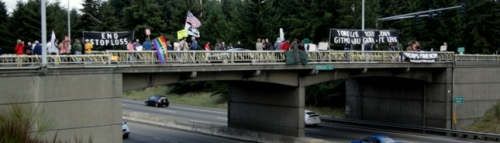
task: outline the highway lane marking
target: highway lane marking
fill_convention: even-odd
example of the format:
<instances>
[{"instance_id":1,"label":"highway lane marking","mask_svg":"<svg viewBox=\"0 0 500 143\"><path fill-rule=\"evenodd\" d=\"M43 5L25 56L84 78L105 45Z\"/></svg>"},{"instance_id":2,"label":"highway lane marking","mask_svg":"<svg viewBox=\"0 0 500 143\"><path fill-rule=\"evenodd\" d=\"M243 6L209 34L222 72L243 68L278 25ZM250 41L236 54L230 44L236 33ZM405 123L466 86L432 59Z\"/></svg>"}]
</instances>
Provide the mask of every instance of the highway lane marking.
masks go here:
<instances>
[{"instance_id":1,"label":"highway lane marking","mask_svg":"<svg viewBox=\"0 0 500 143\"><path fill-rule=\"evenodd\" d=\"M305 130L318 132L321 130L311 129L306 129Z\"/></svg>"},{"instance_id":2,"label":"highway lane marking","mask_svg":"<svg viewBox=\"0 0 500 143\"><path fill-rule=\"evenodd\" d=\"M470 141L465 141L453 139L447 138L443 138L430 136L416 135L415 135L408 133L407 134L394 132L380 130L372 129L364 129L360 127L350 126L340 125L334 126L336 125L332 125L325 123L321 125L323 125L333 127L348 128L361 130L368 131L375 131L382 132L386 134L396 134L404 136L410 136L422 138L424 137L427 138L431 138L439 140L443 140L450 141L457 143L457 142L464 143L470 143Z\"/></svg>"},{"instance_id":3,"label":"highway lane marking","mask_svg":"<svg viewBox=\"0 0 500 143\"><path fill-rule=\"evenodd\" d=\"M184 109L197 111L208 112L216 113L221 114L226 114L228 113L222 112L212 111L208 110L196 109L191 108L179 107L173 107L175 108L179 108Z\"/></svg>"},{"instance_id":4,"label":"highway lane marking","mask_svg":"<svg viewBox=\"0 0 500 143\"><path fill-rule=\"evenodd\" d=\"M225 120L229 120L227 118L221 117L217 117L217 119Z\"/></svg>"},{"instance_id":5,"label":"highway lane marking","mask_svg":"<svg viewBox=\"0 0 500 143\"><path fill-rule=\"evenodd\" d=\"M247 142L231 140L226 138L215 136L203 134L198 133L194 132L192 132L185 130L176 130L168 129L161 127L149 125L145 125L144 122L136 121L134 121L130 124L135 124L135 125L158 129L163 130L174 132L189 134L196 136L201 136L214 139L220 140L224 140L230 142L241 143L245 143ZM136 122L138 123L133 123Z\"/></svg>"},{"instance_id":6,"label":"highway lane marking","mask_svg":"<svg viewBox=\"0 0 500 143\"><path fill-rule=\"evenodd\" d=\"M206 122L195 120L190 120L191 122L195 122L207 124L212 124L210 122Z\"/></svg>"},{"instance_id":7,"label":"highway lane marking","mask_svg":"<svg viewBox=\"0 0 500 143\"><path fill-rule=\"evenodd\" d=\"M172 143L177 143L179 142L169 140L163 139L157 137L153 137L153 139L164 141Z\"/></svg>"},{"instance_id":8,"label":"highway lane marking","mask_svg":"<svg viewBox=\"0 0 500 143\"><path fill-rule=\"evenodd\" d=\"M176 111L172 111L163 109L159 109L159 111L168 112L172 113L176 113Z\"/></svg>"}]
</instances>

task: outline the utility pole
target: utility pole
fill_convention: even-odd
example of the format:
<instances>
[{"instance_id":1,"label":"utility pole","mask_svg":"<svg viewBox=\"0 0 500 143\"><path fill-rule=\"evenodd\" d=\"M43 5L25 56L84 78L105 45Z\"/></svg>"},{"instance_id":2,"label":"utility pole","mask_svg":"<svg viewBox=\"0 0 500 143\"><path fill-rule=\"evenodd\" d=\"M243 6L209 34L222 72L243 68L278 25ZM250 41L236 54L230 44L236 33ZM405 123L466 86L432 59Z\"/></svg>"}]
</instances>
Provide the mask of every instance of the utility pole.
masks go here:
<instances>
[{"instance_id":1,"label":"utility pole","mask_svg":"<svg viewBox=\"0 0 500 143\"><path fill-rule=\"evenodd\" d=\"M71 41L71 36L70 21L70 0L68 0L68 17L67 15L68 19L68 37Z\"/></svg>"},{"instance_id":2,"label":"utility pole","mask_svg":"<svg viewBox=\"0 0 500 143\"><path fill-rule=\"evenodd\" d=\"M46 22L46 0L41 0L41 17L42 39L42 67L46 67L47 65L47 39Z\"/></svg>"},{"instance_id":3,"label":"utility pole","mask_svg":"<svg viewBox=\"0 0 500 143\"><path fill-rule=\"evenodd\" d=\"M365 0L362 0L362 30L364 33L365 29ZM364 44L362 40L361 51L364 51Z\"/></svg>"}]
</instances>

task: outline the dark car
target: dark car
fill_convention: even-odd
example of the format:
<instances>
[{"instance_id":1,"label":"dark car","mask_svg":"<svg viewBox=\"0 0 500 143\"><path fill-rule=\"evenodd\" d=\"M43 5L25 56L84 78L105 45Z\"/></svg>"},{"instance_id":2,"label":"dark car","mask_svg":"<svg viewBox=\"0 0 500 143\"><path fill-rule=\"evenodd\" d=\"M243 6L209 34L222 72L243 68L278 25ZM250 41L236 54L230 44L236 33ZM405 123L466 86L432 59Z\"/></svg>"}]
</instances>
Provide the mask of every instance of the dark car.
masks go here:
<instances>
[{"instance_id":1,"label":"dark car","mask_svg":"<svg viewBox=\"0 0 500 143\"><path fill-rule=\"evenodd\" d=\"M148 106L153 105L157 107L163 106L168 107L169 105L169 101L166 96L160 95L155 95L145 100L145 105Z\"/></svg>"}]
</instances>

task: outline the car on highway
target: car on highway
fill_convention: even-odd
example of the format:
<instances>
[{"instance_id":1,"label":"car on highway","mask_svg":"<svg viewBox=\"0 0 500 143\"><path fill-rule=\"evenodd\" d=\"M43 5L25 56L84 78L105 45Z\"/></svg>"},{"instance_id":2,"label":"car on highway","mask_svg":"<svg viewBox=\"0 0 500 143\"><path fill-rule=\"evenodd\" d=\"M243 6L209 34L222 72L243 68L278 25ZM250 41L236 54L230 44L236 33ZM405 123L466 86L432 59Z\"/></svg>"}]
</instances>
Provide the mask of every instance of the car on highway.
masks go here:
<instances>
[{"instance_id":1,"label":"car on highway","mask_svg":"<svg viewBox=\"0 0 500 143\"><path fill-rule=\"evenodd\" d=\"M145 105L148 106L153 105L157 107L159 107L163 106L168 107L169 105L169 101L167 97L162 95L154 95L150 97L144 101Z\"/></svg>"},{"instance_id":2,"label":"car on highway","mask_svg":"<svg viewBox=\"0 0 500 143\"><path fill-rule=\"evenodd\" d=\"M306 127L308 125L318 126L319 123L321 123L321 119L320 119L319 115L309 110L305 110L305 123Z\"/></svg>"},{"instance_id":3,"label":"car on highway","mask_svg":"<svg viewBox=\"0 0 500 143\"><path fill-rule=\"evenodd\" d=\"M125 123L127 122L122 122L123 137L123 139L127 139L129 137L130 131L130 130L127 124Z\"/></svg>"},{"instance_id":4,"label":"car on highway","mask_svg":"<svg viewBox=\"0 0 500 143\"><path fill-rule=\"evenodd\" d=\"M399 142L389 137L390 136L379 134L381 135L373 135L366 137L361 140L352 141L351 143L401 143L403 142Z\"/></svg>"}]
</instances>

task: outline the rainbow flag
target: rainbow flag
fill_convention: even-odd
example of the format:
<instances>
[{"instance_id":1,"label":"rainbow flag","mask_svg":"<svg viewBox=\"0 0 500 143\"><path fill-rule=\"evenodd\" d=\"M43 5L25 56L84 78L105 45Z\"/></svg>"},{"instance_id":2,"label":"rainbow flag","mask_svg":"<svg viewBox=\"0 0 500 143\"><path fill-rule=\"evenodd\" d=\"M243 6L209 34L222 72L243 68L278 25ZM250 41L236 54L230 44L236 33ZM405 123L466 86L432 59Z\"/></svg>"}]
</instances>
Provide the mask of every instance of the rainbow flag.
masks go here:
<instances>
[{"instance_id":1,"label":"rainbow flag","mask_svg":"<svg viewBox=\"0 0 500 143\"><path fill-rule=\"evenodd\" d=\"M163 36L160 37L155 39L154 40L155 45L158 58L158 60L159 60L161 64L166 64L164 63L168 60L166 54L166 48L163 48L166 46L166 42Z\"/></svg>"},{"instance_id":2,"label":"rainbow flag","mask_svg":"<svg viewBox=\"0 0 500 143\"><path fill-rule=\"evenodd\" d=\"M161 36L158 38L159 40L162 45L161 48L162 46L163 52L163 56L165 57L164 60L166 62L168 62L169 59L168 58L167 49L168 47L166 39L165 40L164 36Z\"/></svg>"}]
</instances>

